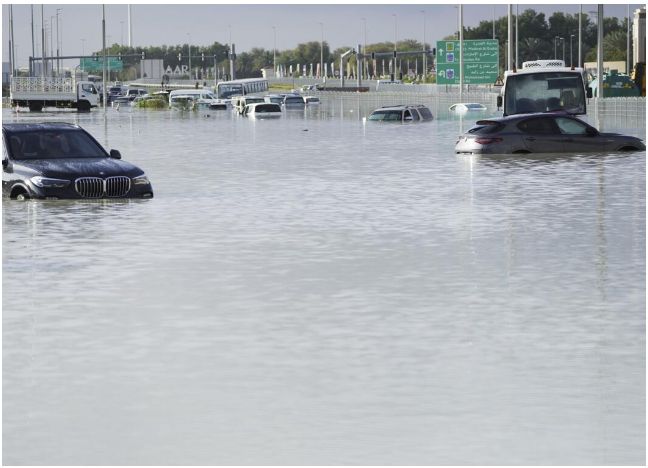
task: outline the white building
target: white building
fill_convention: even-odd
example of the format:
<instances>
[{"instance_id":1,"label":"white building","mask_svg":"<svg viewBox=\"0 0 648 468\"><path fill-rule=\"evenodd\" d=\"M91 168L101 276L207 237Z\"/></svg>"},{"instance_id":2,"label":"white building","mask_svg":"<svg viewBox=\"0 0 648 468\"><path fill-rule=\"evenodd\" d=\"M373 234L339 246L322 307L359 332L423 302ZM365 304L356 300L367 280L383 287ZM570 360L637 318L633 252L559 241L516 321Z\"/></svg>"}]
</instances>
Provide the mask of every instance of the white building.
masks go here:
<instances>
[{"instance_id":1,"label":"white building","mask_svg":"<svg viewBox=\"0 0 648 468\"><path fill-rule=\"evenodd\" d=\"M266 67L261 69L262 75L264 79L273 78L275 78L275 72L273 67Z\"/></svg>"}]
</instances>

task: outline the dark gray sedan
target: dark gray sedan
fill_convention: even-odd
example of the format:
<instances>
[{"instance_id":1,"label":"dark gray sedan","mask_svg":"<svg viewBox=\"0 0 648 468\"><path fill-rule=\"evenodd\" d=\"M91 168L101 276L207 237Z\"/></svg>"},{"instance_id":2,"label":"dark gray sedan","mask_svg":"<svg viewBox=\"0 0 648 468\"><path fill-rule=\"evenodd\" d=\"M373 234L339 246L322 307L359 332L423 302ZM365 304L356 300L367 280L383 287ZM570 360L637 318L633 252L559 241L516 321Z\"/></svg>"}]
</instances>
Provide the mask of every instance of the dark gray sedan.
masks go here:
<instances>
[{"instance_id":1,"label":"dark gray sedan","mask_svg":"<svg viewBox=\"0 0 648 468\"><path fill-rule=\"evenodd\" d=\"M602 133L586 123L566 113L552 114L543 113L539 114L527 114L481 120L464 134L460 136L455 148L455 154L503 154L526 153L559 153L629 151L645 150L646 146L642 140L636 137L613 133Z\"/></svg>"}]
</instances>

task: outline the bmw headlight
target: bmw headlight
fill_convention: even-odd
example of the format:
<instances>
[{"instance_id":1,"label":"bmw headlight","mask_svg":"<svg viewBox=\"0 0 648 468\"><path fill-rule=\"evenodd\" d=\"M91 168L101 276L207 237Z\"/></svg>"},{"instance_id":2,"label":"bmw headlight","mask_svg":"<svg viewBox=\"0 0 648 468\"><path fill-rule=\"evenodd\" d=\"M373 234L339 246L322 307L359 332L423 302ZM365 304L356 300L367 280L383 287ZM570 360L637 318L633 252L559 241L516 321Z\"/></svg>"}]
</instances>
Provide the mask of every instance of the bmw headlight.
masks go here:
<instances>
[{"instance_id":1,"label":"bmw headlight","mask_svg":"<svg viewBox=\"0 0 648 468\"><path fill-rule=\"evenodd\" d=\"M151 183L145 173L141 175L133 178L132 181L133 185L147 185Z\"/></svg>"},{"instance_id":2,"label":"bmw headlight","mask_svg":"<svg viewBox=\"0 0 648 468\"><path fill-rule=\"evenodd\" d=\"M35 176L30 179L32 183L38 187L45 188L60 188L68 186L71 182L69 180L49 178L44 177L40 176Z\"/></svg>"}]
</instances>

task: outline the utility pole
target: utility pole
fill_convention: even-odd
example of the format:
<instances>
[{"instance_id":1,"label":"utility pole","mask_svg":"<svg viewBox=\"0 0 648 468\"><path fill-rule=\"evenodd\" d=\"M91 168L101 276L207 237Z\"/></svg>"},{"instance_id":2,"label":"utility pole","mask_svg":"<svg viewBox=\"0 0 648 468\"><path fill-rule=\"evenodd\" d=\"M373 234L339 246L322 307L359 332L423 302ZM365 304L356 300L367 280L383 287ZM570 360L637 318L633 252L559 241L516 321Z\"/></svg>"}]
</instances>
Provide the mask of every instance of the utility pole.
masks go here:
<instances>
[{"instance_id":1,"label":"utility pole","mask_svg":"<svg viewBox=\"0 0 648 468\"><path fill-rule=\"evenodd\" d=\"M571 34L570 37L570 67L573 67L573 61L572 42L575 35Z\"/></svg>"},{"instance_id":2,"label":"utility pole","mask_svg":"<svg viewBox=\"0 0 648 468\"><path fill-rule=\"evenodd\" d=\"M563 37L561 37L562 44L563 50L562 59L564 63L565 61L565 38Z\"/></svg>"},{"instance_id":3,"label":"utility pole","mask_svg":"<svg viewBox=\"0 0 648 468\"><path fill-rule=\"evenodd\" d=\"M557 60L557 42L559 38L559 36L555 36L554 43L554 59Z\"/></svg>"},{"instance_id":4,"label":"utility pole","mask_svg":"<svg viewBox=\"0 0 648 468\"><path fill-rule=\"evenodd\" d=\"M276 27L274 26L272 27L274 34L274 39L273 58L273 72L274 78L277 78L276 59Z\"/></svg>"},{"instance_id":5,"label":"utility pole","mask_svg":"<svg viewBox=\"0 0 648 468\"><path fill-rule=\"evenodd\" d=\"M578 49L578 65L581 69L582 67L582 14L583 16L582 9L582 4L580 4L579 9L579 18Z\"/></svg>"},{"instance_id":6,"label":"utility pole","mask_svg":"<svg viewBox=\"0 0 648 468\"><path fill-rule=\"evenodd\" d=\"M59 41L59 13L62 9L63 8L59 8L57 9L56 10L56 23L57 21L56 27L57 25L56 32L57 32L56 37L57 41L56 45L57 65L57 74L60 78L60 60L57 58L60 56Z\"/></svg>"},{"instance_id":7,"label":"utility pole","mask_svg":"<svg viewBox=\"0 0 648 468\"><path fill-rule=\"evenodd\" d=\"M427 64L427 55L426 50L427 52L426 43L426 12L422 10L423 16L423 49L424 51L422 63L423 63L423 83L426 84Z\"/></svg>"},{"instance_id":8,"label":"utility pole","mask_svg":"<svg viewBox=\"0 0 648 468\"><path fill-rule=\"evenodd\" d=\"M8 6L8 16L9 48L9 59L11 75L13 78L15 75L15 70L16 66L14 61L15 59L13 55L14 54L13 50L13 42L12 27L13 23L12 10L12 6L10 3Z\"/></svg>"},{"instance_id":9,"label":"utility pole","mask_svg":"<svg viewBox=\"0 0 648 468\"><path fill-rule=\"evenodd\" d=\"M323 33L324 29L323 27L323 23L319 23L321 27L321 48L320 67L320 77L323 77Z\"/></svg>"},{"instance_id":10,"label":"utility pole","mask_svg":"<svg viewBox=\"0 0 648 468\"><path fill-rule=\"evenodd\" d=\"M512 69L512 58L513 52L512 47L513 47L512 24L512 5L508 3L508 52L507 69L510 70Z\"/></svg>"},{"instance_id":11,"label":"utility pole","mask_svg":"<svg viewBox=\"0 0 648 468\"><path fill-rule=\"evenodd\" d=\"M496 38L495 23L495 4L493 4L493 38L494 39Z\"/></svg>"},{"instance_id":12,"label":"utility pole","mask_svg":"<svg viewBox=\"0 0 648 468\"><path fill-rule=\"evenodd\" d=\"M124 22L122 21L120 21L121 29L121 39L120 44L122 48L124 44Z\"/></svg>"},{"instance_id":13,"label":"utility pole","mask_svg":"<svg viewBox=\"0 0 648 468\"><path fill-rule=\"evenodd\" d=\"M41 73L42 81L44 84L45 74L45 62L44 58L46 54L45 49L45 40L44 17L44 8L42 3L41 6L41 38L42 56L43 60L41 60Z\"/></svg>"},{"instance_id":14,"label":"utility pole","mask_svg":"<svg viewBox=\"0 0 648 468\"><path fill-rule=\"evenodd\" d=\"M81 39L82 43L82 55L85 56L85 46L84 48L85 43L85 39ZM82 59L83 61L81 62L82 66L82 71L86 71L84 69L84 60L86 59Z\"/></svg>"},{"instance_id":15,"label":"utility pole","mask_svg":"<svg viewBox=\"0 0 648 468\"><path fill-rule=\"evenodd\" d=\"M191 57L191 34L189 33L186 34L189 36L188 52L189 58L189 78L193 80L192 76Z\"/></svg>"},{"instance_id":16,"label":"utility pole","mask_svg":"<svg viewBox=\"0 0 648 468\"><path fill-rule=\"evenodd\" d=\"M397 15L395 14L391 14L394 18L394 28L395 26L394 33L395 31L394 40L394 47L393 60L392 58L393 64L392 69L393 75L392 73L391 81L394 81L396 78L396 73L397 51Z\"/></svg>"},{"instance_id":17,"label":"utility pole","mask_svg":"<svg viewBox=\"0 0 648 468\"><path fill-rule=\"evenodd\" d=\"M519 43L519 37L518 33L519 29L518 25L519 9L519 4L516 4L515 25L515 68L518 69L519 67L518 57Z\"/></svg>"},{"instance_id":18,"label":"utility pole","mask_svg":"<svg viewBox=\"0 0 648 468\"><path fill-rule=\"evenodd\" d=\"M604 98L603 79L603 35L604 13L602 4L598 4L597 21L598 26L597 63L597 98Z\"/></svg>"},{"instance_id":19,"label":"utility pole","mask_svg":"<svg viewBox=\"0 0 648 468\"><path fill-rule=\"evenodd\" d=\"M464 68L463 64L464 62L463 39L463 4L459 4L459 16L460 20L459 25L459 38L460 70L460 88L459 92L460 98L460 102L462 99L463 88L464 82Z\"/></svg>"},{"instance_id":20,"label":"utility pole","mask_svg":"<svg viewBox=\"0 0 648 468\"><path fill-rule=\"evenodd\" d=\"M363 23L364 41L363 54L366 54L366 19L362 18ZM366 58L363 58L363 74L365 74L365 78L368 79L367 63Z\"/></svg>"},{"instance_id":21,"label":"utility pole","mask_svg":"<svg viewBox=\"0 0 648 468\"><path fill-rule=\"evenodd\" d=\"M630 46L630 4L628 4L627 7L627 52L626 63L627 61L626 70L626 74L630 76L631 69Z\"/></svg>"},{"instance_id":22,"label":"utility pole","mask_svg":"<svg viewBox=\"0 0 648 468\"><path fill-rule=\"evenodd\" d=\"M132 27L131 10L131 6L129 3L128 8L128 44L129 48L132 47Z\"/></svg>"},{"instance_id":23,"label":"utility pole","mask_svg":"<svg viewBox=\"0 0 648 468\"><path fill-rule=\"evenodd\" d=\"M103 92L104 116L106 115L107 101L107 94L106 71L106 42L105 11L105 4L102 4L102 33L103 65Z\"/></svg>"},{"instance_id":24,"label":"utility pole","mask_svg":"<svg viewBox=\"0 0 648 468\"><path fill-rule=\"evenodd\" d=\"M35 48L34 27L34 19L33 8L33 4L29 6L31 6L31 32L32 54L32 58L36 57L35 56ZM33 71L32 67L33 67L32 63L34 62L30 61L30 65L29 76L32 77L33 75Z\"/></svg>"}]
</instances>

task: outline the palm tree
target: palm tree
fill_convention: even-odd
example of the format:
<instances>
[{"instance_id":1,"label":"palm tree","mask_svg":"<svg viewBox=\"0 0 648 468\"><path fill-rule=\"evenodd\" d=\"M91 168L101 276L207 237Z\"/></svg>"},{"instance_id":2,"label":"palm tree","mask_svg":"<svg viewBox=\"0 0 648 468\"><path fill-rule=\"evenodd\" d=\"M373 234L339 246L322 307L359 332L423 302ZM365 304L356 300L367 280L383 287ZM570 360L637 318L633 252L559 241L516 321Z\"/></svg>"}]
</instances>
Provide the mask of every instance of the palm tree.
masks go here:
<instances>
[{"instance_id":1,"label":"palm tree","mask_svg":"<svg viewBox=\"0 0 648 468\"><path fill-rule=\"evenodd\" d=\"M608 34L604 37L603 45L604 55L606 56L606 60L626 60L627 44L627 36L625 32L621 31L616 31Z\"/></svg>"},{"instance_id":2,"label":"palm tree","mask_svg":"<svg viewBox=\"0 0 648 468\"><path fill-rule=\"evenodd\" d=\"M537 38L526 38L521 41L520 46L520 50L523 61L533 60L537 60L549 58L548 54L549 50L547 43L541 39Z\"/></svg>"}]
</instances>

